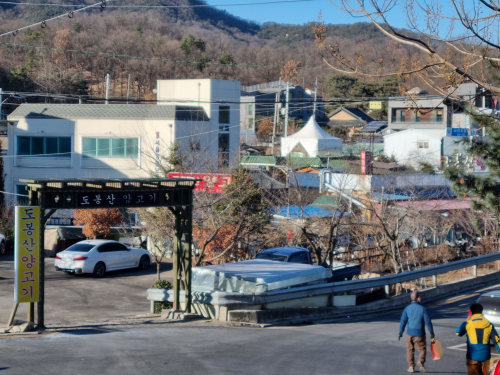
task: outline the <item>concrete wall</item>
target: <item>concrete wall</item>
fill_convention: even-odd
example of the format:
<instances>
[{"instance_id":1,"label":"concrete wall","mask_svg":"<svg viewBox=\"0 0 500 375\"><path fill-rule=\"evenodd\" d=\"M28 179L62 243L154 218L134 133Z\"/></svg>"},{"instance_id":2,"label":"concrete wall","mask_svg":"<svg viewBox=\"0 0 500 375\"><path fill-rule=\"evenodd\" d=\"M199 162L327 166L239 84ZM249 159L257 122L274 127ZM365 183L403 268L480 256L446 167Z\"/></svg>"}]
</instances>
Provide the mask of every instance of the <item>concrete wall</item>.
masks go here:
<instances>
[{"instance_id":1,"label":"concrete wall","mask_svg":"<svg viewBox=\"0 0 500 375\"><path fill-rule=\"evenodd\" d=\"M326 304L321 306L293 307L295 308L259 310L250 309L240 310L232 310L228 312L228 321L239 323L268 324L277 323L292 320L301 320L305 322L309 322L315 319L324 318L329 318L337 316L344 316L347 314L365 314L378 313L398 309L402 309L410 303L410 294L408 293L403 295L356 306L333 306ZM460 292L473 287L493 283L497 283L500 276L500 272L495 272L490 274L453 283L441 285L437 287L420 291L423 303L429 303Z\"/></svg>"}]
</instances>

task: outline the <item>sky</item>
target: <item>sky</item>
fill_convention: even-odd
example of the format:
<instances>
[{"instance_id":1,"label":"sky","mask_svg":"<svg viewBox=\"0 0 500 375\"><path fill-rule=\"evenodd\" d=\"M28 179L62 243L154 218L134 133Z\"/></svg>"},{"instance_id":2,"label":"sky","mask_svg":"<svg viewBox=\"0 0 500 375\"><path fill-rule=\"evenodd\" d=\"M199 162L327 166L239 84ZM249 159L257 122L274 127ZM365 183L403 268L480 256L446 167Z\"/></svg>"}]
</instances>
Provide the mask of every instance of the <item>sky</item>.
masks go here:
<instances>
[{"instance_id":1,"label":"sky","mask_svg":"<svg viewBox=\"0 0 500 375\"><path fill-rule=\"evenodd\" d=\"M255 21L261 24L267 22L272 22L290 24L303 24L318 20L317 19L320 10L326 23L341 24L347 24L359 22L369 22L364 18L355 18L348 14L334 7L329 0L314 0L305 2L288 3L261 4L242 6L217 6L218 9L225 9L227 12L245 19ZM397 8L390 12L390 20L393 25L397 27L405 27L406 25L403 11ZM240 4L252 2L264 2L273 0L207 0L207 3L211 5Z\"/></svg>"}]
</instances>

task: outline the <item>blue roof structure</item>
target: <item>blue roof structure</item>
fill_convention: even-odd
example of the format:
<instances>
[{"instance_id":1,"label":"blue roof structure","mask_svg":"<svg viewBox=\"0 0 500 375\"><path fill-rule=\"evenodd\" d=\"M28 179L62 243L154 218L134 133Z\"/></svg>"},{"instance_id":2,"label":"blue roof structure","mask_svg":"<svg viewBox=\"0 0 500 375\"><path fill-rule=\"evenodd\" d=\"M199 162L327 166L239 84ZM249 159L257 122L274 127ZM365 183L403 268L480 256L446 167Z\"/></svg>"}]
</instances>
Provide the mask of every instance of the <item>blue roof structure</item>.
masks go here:
<instances>
[{"instance_id":1,"label":"blue roof structure","mask_svg":"<svg viewBox=\"0 0 500 375\"><path fill-rule=\"evenodd\" d=\"M274 216L280 216L286 218L296 219L305 218L319 218L326 217L339 216L343 215L348 216L351 214L347 213L333 210L327 210L322 208L311 206L306 206L302 213L302 208L298 206L292 206L286 207L278 207L274 208Z\"/></svg>"}]
</instances>

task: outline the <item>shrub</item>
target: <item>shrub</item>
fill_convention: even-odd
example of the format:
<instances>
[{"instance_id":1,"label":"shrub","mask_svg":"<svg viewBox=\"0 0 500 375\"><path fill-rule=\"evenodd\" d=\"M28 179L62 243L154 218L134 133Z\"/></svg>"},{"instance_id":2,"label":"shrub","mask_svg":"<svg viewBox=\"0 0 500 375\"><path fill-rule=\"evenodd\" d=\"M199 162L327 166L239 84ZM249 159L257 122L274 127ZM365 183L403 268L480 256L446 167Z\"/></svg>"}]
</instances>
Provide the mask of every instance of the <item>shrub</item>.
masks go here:
<instances>
[{"instance_id":1,"label":"shrub","mask_svg":"<svg viewBox=\"0 0 500 375\"><path fill-rule=\"evenodd\" d=\"M168 309L172 308L172 303L168 302L160 301L155 301L154 308L154 312L155 314L159 314L161 313L163 309ZM171 283L169 281L165 280L156 280L152 286L152 288L161 289L171 289L172 287Z\"/></svg>"},{"instance_id":2,"label":"shrub","mask_svg":"<svg viewBox=\"0 0 500 375\"><path fill-rule=\"evenodd\" d=\"M171 289L172 287L171 283L169 281L165 280L156 280L152 286L152 288L161 289Z\"/></svg>"}]
</instances>

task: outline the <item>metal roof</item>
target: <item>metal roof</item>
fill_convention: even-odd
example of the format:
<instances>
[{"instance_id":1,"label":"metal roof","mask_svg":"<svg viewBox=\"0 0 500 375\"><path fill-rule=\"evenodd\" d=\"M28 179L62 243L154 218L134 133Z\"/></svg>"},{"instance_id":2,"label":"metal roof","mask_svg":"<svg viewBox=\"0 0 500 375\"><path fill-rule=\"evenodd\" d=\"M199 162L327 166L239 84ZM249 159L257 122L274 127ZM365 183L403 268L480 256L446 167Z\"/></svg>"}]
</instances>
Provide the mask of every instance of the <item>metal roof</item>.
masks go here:
<instances>
[{"instance_id":1,"label":"metal roof","mask_svg":"<svg viewBox=\"0 0 500 375\"><path fill-rule=\"evenodd\" d=\"M361 132L376 132L380 130L384 127L387 127L388 125L388 121L373 121L369 123L366 126L361 129Z\"/></svg>"},{"instance_id":2,"label":"metal roof","mask_svg":"<svg viewBox=\"0 0 500 375\"><path fill-rule=\"evenodd\" d=\"M18 118L62 118L66 119L89 118L112 118L171 119L189 121L189 120L204 121L210 120L202 107L196 107L172 105L121 104L112 104L108 105L102 104L22 104L9 115L9 119Z\"/></svg>"}]
</instances>

